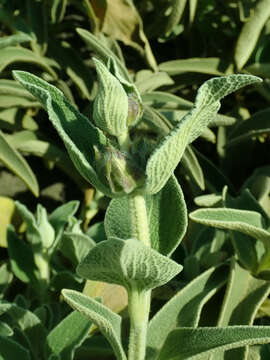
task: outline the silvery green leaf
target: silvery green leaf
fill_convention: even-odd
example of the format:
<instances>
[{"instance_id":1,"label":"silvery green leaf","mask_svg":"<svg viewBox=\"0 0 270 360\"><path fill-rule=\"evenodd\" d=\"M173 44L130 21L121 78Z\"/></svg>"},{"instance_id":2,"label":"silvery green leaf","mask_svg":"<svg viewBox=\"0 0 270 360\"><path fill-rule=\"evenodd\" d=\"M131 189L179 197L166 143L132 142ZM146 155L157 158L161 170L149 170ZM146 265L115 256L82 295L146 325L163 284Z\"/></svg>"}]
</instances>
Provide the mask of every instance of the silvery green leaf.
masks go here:
<instances>
[{"instance_id":1,"label":"silvery green leaf","mask_svg":"<svg viewBox=\"0 0 270 360\"><path fill-rule=\"evenodd\" d=\"M178 327L190 326L194 328L198 325L202 309L205 304L225 283L227 276L227 271L224 271L224 267L214 267L216 268L211 268L196 278L183 288L162 307L151 320L149 324L147 336L147 359L152 360L156 359L170 331Z\"/></svg>"},{"instance_id":2,"label":"silvery green leaf","mask_svg":"<svg viewBox=\"0 0 270 360\"><path fill-rule=\"evenodd\" d=\"M82 277L90 280L94 280L117 284L124 286L128 291L134 287L140 290L148 290L162 285L166 283L175 276L182 270L182 266L162 255L135 239L130 239L124 240L116 238L111 238L97 244L79 265L77 269L78 274Z\"/></svg>"},{"instance_id":3,"label":"silvery green leaf","mask_svg":"<svg viewBox=\"0 0 270 360\"><path fill-rule=\"evenodd\" d=\"M195 197L194 200L195 204L200 207L214 207L219 203L222 201L222 196L218 194L213 193L211 194L207 194Z\"/></svg>"},{"instance_id":4,"label":"silvery green leaf","mask_svg":"<svg viewBox=\"0 0 270 360\"><path fill-rule=\"evenodd\" d=\"M22 43L31 41L33 39L29 34L20 32L22 33L19 33L3 37L0 40L0 49L1 49L8 46L13 46Z\"/></svg>"},{"instance_id":5,"label":"silvery green leaf","mask_svg":"<svg viewBox=\"0 0 270 360\"><path fill-rule=\"evenodd\" d=\"M149 74L147 74L147 78L144 73L136 82L136 86L139 90L142 93L146 93L154 90L160 87L168 85L172 85L175 83L174 82L169 75L165 72L153 72L149 70ZM147 70L141 70L141 72L145 72ZM135 75L138 76L138 73Z\"/></svg>"},{"instance_id":6,"label":"silvery green leaf","mask_svg":"<svg viewBox=\"0 0 270 360\"><path fill-rule=\"evenodd\" d=\"M49 216L49 220L55 231L57 236L63 232L65 226L66 226L78 209L79 205L79 201L70 201L55 209Z\"/></svg>"},{"instance_id":7,"label":"silvery green leaf","mask_svg":"<svg viewBox=\"0 0 270 360\"><path fill-rule=\"evenodd\" d=\"M147 178L145 188L145 192L149 194L154 194L162 188L172 174L180 160L187 145L201 135L207 126L215 117L220 106L220 99L243 86L261 81L259 78L248 75L228 75L230 76L210 79L203 84L198 91L194 106L179 122L175 127L158 145L155 149L147 162L146 171Z\"/></svg>"},{"instance_id":8,"label":"silvery green leaf","mask_svg":"<svg viewBox=\"0 0 270 360\"><path fill-rule=\"evenodd\" d=\"M152 92L148 92L144 94L142 94L142 97L144 105L146 105L159 109L168 109L189 110L193 107L193 103L180 97L170 93L158 91L154 91Z\"/></svg>"},{"instance_id":9,"label":"silvery green leaf","mask_svg":"<svg viewBox=\"0 0 270 360\"><path fill-rule=\"evenodd\" d=\"M264 26L270 15L270 0L261 0L254 3L255 4L252 15L244 25L238 38L236 45L234 58L238 69L242 69L251 55L254 49L259 38L261 32Z\"/></svg>"},{"instance_id":10,"label":"silvery green leaf","mask_svg":"<svg viewBox=\"0 0 270 360\"><path fill-rule=\"evenodd\" d=\"M18 201L16 201L15 204L18 211L21 216L26 224L27 228L27 238L29 242L33 245L41 245L41 236L36 220L34 216L28 209L25 205L22 204Z\"/></svg>"},{"instance_id":11,"label":"silvery green leaf","mask_svg":"<svg viewBox=\"0 0 270 360\"><path fill-rule=\"evenodd\" d=\"M247 345L270 343L270 326L230 326L223 328L212 327L190 328L178 328L174 330L169 334L158 358L158 360L197 360L207 357L205 356L215 355L222 351L243 347Z\"/></svg>"},{"instance_id":12,"label":"silvery green leaf","mask_svg":"<svg viewBox=\"0 0 270 360\"><path fill-rule=\"evenodd\" d=\"M46 342L46 330L38 317L32 312L16 305L12 303L2 302L4 303L0 303L0 314L7 314L11 318L14 325L13 330L17 328L22 331L28 342L35 359L40 359L43 357L44 349ZM0 356L1 354L2 347L0 344ZM5 360L9 358L4 357ZM22 357L17 357L20 359Z\"/></svg>"},{"instance_id":13,"label":"silvery green leaf","mask_svg":"<svg viewBox=\"0 0 270 360\"><path fill-rule=\"evenodd\" d=\"M205 188L204 175L197 158L196 155L191 146L187 146L183 154L182 161L182 165L184 166L185 170L185 174L189 176L200 188L202 190L206 189Z\"/></svg>"},{"instance_id":14,"label":"silvery green leaf","mask_svg":"<svg viewBox=\"0 0 270 360\"><path fill-rule=\"evenodd\" d=\"M102 60L105 64L111 58L113 58L117 64L117 65L122 76L128 81L130 81L130 77L128 72L125 66L120 60L114 53L114 52L104 45L98 37L92 34L88 31L84 29L80 28L75 29L77 32L82 38L94 53L96 53Z\"/></svg>"},{"instance_id":15,"label":"silvery green leaf","mask_svg":"<svg viewBox=\"0 0 270 360\"><path fill-rule=\"evenodd\" d=\"M107 187L100 182L96 173L92 166L94 155L93 145L101 149L106 143L106 139L102 132L91 124L89 120L85 117L72 105L68 101L64 96L62 92L53 86L33 75L29 73L15 70L14 75L17 80L42 103L47 110L51 121L62 139L74 164L83 177L93 185L98 188L104 193L110 195L111 193Z\"/></svg>"},{"instance_id":16,"label":"silvery green leaf","mask_svg":"<svg viewBox=\"0 0 270 360\"><path fill-rule=\"evenodd\" d=\"M252 325L255 319L256 313L268 295L270 290L270 283L267 281L253 277L248 270L245 269L238 265L234 258L231 263L231 269L229 279L217 325L222 327L230 325ZM232 360L247 359L247 348L240 348L229 352L226 356ZM224 354L222 352L211 360L224 360Z\"/></svg>"},{"instance_id":17,"label":"silvery green leaf","mask_svg":"<svg viewBox=\"0 0 270 360\"><path fill-rule=\"evenodd\" d=\"M9 46L2 49L1 48L0 61L0 72L1 72L9 65L15 62L29 63L38 66L48 72L52 77L56 79L57 78L57 74L56 73L48 63L45 58L28 49L21 47L11 46Z\"/></svg>"},{"instance_id":18,"label":"silvery green leaf","mask_svg":"<svg viewBox=\"0 0 270 360\"><path fill-rule=\"evenodd\" d=\"M55 327L51 330L47 337L47 343L50 353L61 356L61 359L72 360L74 357L75 350L77 349L88 336L92 323L88 318L77 311L74 311L66 317Z\"/></svg>"},{"instance_id":19,"label":"silvery green leaf","mask_svg":"<svg viewBox=\"0 0 270 360\"><path fill-rule=\"evenodd\" d=\"M186 231L187 221L187 212L183 194L180 186L174 176L172 176L162 190L158 193L152 196L145 196L150 234L151 247L155 250L164 255L171 255L182 239ZM107 209L104 222L107 237L117 237L126 239L134 237L132 223L133 205L131 197L126 196L113 199Z\"/></svg>"},{"instance_id":20,"label":"silvery green leaf","mask_svg":"<svg viewBox=\"0 0 270 360\"><path fill-rule=\"evenodd\" d=\"M72 290L65 289L61 291L65 300L70 306L84 315L93 322L107 339L111 345L113 349L118 360L126 360L126 356L122 347L121 342L121 317L106 307L95 300L76 291Z\"/></svg>"},{"instance_id":21,"label":"silvery green leaf","mask_svg":"<svg viewBox=\"0 0 270 360\"><path fill-rule=\"evenodd\" d=\"M64 232L61 239L60 248L62 253L76 266L77 266L79 262L83 260L83 259L88 253L95 245L95 242L88 236L84 234L75 233L71 232Z\"/></svg>"},{"instance_id":22,"label":"silvery green leaf","mask_svg":"<svg viewBox=\"0 0 270 360\"><path fill-rule=\"evenodd\" d=\"M244 121L239 123L231 133L229 138L226 144L227 147L234 146L242 142L264 134L270 134L270 126L269 121L270 109L268 108L257 112L249 118Z\"/></svg>"},{"instance_id":23,"label":"silvery green leaf","mask_svg":"<svg viewBox=\"0 0 270 360\"><path fill-rule=\"evenodd\" d=\"M0 159L3 164L9 169L13 172L25 183L35 196L38 196L39 192L39 186L36 178L33 172L28 164L21 154L8 142L6 137L0 130Z\"/></svg>"},{"instance_id":24,"label":"silvery green leaf","mask_svg":"<svg viewBox=\"0 0 270 360\"><path fill-rule=\"evenodd\" d=\"M118 79L110 73L106 66L96 59L93 59L97 69L99 87L97 95L94 102L94 113L93 115L95 123L99 128L111 135L115 136L119 136L126 133L128 128L127 124L128 110L128 97L123 87Z\"/></svg>"},{"instance_id":25,"label":"silvery green leaf","mask_svg":"<svg viewBox=\"0 0 270 360\"><path fill-rule=\"evenodd\" d=\"M174 60L167 61L159 65L159 69L162 71L166 71L169 75L177 75L186 72L196 72L205 74L218 75L223 75L226 73L232 73L232 66L227 66L224 68L220 58L208 57L210 58L193 58Z\"/></svg>"},{"instance_id":26,"label":"silvery green leaf","mask_svg":"<svg viewBox=\"0 0 270 360\"><path fill-rule=\"evenodd\" d=\"M190 214L190 218L194 221L204 224L208 226L216 227L222 229L235 230L260 240L266 243L270 241L270 233L263 228L263 220L262 216L258 212L252 211L235 209L223 208L217 208L213 209L202 209L196 210Z\"/></svg>"}]
</instances>

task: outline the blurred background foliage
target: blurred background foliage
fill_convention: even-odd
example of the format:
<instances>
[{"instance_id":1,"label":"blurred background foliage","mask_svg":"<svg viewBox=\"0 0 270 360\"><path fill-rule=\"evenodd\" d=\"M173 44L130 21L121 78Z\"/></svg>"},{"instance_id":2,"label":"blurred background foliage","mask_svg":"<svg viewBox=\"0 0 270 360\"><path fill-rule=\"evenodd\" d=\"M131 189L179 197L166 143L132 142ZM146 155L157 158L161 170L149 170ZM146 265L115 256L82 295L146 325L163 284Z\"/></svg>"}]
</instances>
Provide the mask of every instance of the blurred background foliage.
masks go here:
<instances>
[{"instance_id":1,"label":"blurred background foliage","mask_svg":"<svg viewBox=\"0 0 270 360\"><path fill-rule=\"evenodd\" d=\"M93 55L106 62L109 56L114 57L124 72L128 73L140 92L144 103L144 114L139 125L140 134L155 142L164 137L191 107L198 87L210 77L236 73L247 73L263 77L263 83L237 92L224 100L219 114L204 134L193 145L188 147L176 171L177 178L183 189L189 212L199 207L216 208L230 208L257 211L264 217L263 229L269 232L270 196L270 136L270 0L262 0L133 0L0 0L0 262L0 278L1 296L22 306L43 314L45 322L57 312L59 320L63 315L56 304L61 287L83 288L82 279L74 275L76 266L86 252L82 240L83 235L87 242L104 240L103 218L110 199L97 192L78 174L40 104L12 78L12 70L25 70L35 74L59 88L76 107L92 121L92 104L97 92L97 79L92 59ZM258 240L229 228L206 227L194 218L190 225L183 245L172 256L186 267L182 275L171 284L154 292L155 301L153 309L209 268L229 261L234 254L245 270L245 282L256 282L257 276L265 281L259 304L267 297L269 275L267 271L260 272L261 249ZM38 275L20 266L14 243L16 237L27 239L27 226L14 200L21 200L33 213L38 203L43 205L49 213L71 200L80 200L80 207L75 216L66 217L66 237L69 247L59 245L49 257L53 282L47 284L50 294L46 301L38 296L39 287L28 282L30 274L38 283ZM117 311L124 310L126 299L123 295L120 302L118 291L103 284L90 285L88 281L85 291L92 296L103 294ZM257 321L269 324L270 305L266 300L260 310ZM231 276L240 269L233 263L226 269ZM9 224L14 225L12 240L7 241ZM44 309L44 302L53 303L47 315ZM220 294L212 301L221 303ZM27 252L31 258L31 247L28 243ZM80 359L84 358L84 349L81 348ZM209 323L216 321L215 313ZM248 322L256 317L253 312ZM71 233L79 234L76 239Z\"/></svg>"}]
</instances>

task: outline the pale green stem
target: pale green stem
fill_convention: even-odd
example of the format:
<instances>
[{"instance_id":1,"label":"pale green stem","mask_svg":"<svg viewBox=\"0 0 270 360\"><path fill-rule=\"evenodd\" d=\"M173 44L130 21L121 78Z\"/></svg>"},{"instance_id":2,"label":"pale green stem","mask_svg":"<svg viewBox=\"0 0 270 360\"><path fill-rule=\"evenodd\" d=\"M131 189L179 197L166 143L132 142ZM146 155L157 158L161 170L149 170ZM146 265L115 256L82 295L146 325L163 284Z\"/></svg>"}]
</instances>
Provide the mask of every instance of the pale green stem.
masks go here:
<instances>
[{"instance_id":1,"label":"pale green stem","mask_svg":"<svg viewBox=\"0 0 270 360\"><path fill-rule=\"evenodd\" d=\"M139 290L135 287L129 291L128 308L130 319L130 332L128 356L128 360L144 360L145 358L146 349L147 329L149 316L151 296L151 290L143 291L145 290ZM147 246L151 246L146 204L144 196L140 195L136 195L130 198L131 206L130 213L133 232L133 237L140 241Z\"/></svg>"},{"instance_id":2,"label":"pale green stem","mask_svg":"<svg viewBox=\"0 0 270 360\"><path fill-rule=\"evenodd\" d=\"M148 222L147 212L145 199L143 195L135 195L130 199L131 207L131 221L132 227L133 237L142 242L143 244L147 246L151 246L150 239L149 227Z\"/></svg>"},{"instance_id":3,"label":"pale green stem","mask_svg":"<svg viewBox=\"0 0 270 360\"><path fill-rule=\"evenodd\" d=\"M48 285L50 280L50 276L49 259L47 259L44 255L40 253L35 253L34 258L35 262L39 270L40 282L40 296L41 302L46 302L48 295Z\"/></svg>"},{"instance_id":4,"label":"pale green stem","mask_svg":"<svg viewBox=\"0 0 270 360\"><path fill-rule=\"evenodd\" d=\"M128 305L130 320L130 335L129 339L128 360L144 360L146 351L147 328L148 324L149 312L150 308L151 290L138 292L135 288L129 292Z\"/></svg>"}]
</instances>

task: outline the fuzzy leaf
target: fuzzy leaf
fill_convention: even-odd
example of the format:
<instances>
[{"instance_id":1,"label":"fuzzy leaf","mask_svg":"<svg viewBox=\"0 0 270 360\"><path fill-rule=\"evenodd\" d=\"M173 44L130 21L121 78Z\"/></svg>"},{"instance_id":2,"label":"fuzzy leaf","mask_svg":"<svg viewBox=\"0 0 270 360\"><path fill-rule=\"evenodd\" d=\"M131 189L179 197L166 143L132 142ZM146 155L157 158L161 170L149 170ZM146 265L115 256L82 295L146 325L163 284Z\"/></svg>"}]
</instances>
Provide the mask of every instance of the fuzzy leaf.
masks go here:
<instances>
[{"instance_id":1,"label":"fuzzy leaf","mask_svg":"<svg viewBox=\"0 0 270 360\"><path fill-rule=\"evenodd\" d=\"M57 76L54 70L46 63L45 59L32 51L28 49L20 47L10 46L8 47L3 48L5 49L1 49L0 60L0 72L1 72L9 65L16 62L25 63L35 64L46 71L55 78L57 78Z\"/></svg>"},{"instance_id":2,"label":"fuzzy leaf","mask_svg":"<svg viewBox=\"0 0 270 360\"><path fill-rule=\"evenodd\" d=\"M76 291L65 289L61 291L64 298L70 306L84 315L89 319L95 324L110 343L113 349L118 360L126 360L125 354L121 344L121 317L113 312L103 305L96 301Z\"/></svg>"},{"instance_id":3,"label":"fuzzy leaf","mask_svg":"<svg viewBox=\"0 0 270 360\"><path fill-rule=\"evenodd\" d=\"M239 325L252 325L254 321L257 311L269 294L270 288L270 283L267 281L253 277L248 271L239 266L234 259L231 264L231 268L230 275L227 287L218 321L218 326ZM224 359L224 354L215 355L214 360L223 360L227 358L231 360L246 359L247 353L247 349L242 348L230 351L229 350Z\"/></svg>"},{"instance_id":4,"label":"fuzzy leaf","mask_svg":"<svg viewBox=\"0 0 270 360\"><path fill-rule=\"evenodd\" d=\"M0 159L7 167L9 169L13 172L25 183L35 196L38 196L39 190L37 180L34 174L29 166L23 157L9 144L4 135L0 130Z\"/></svg>"},{"instance_id":5,"label":"fuzzy leaf","mask_svg":"<svg viewBox=\"0 0 270 360\"><path fill-rule=\"evenodd\" d=\"M147 355L149 360L156 359L168 335L168 333L177 327L183 327L187 326L194 327L198 326L201 312L204 305L217 291L226 281L227 274L223 266L218 268L212 268L206 271L192 281L181 290L160 309L151 320L149 324L147 336Z\"/></svg>"},{"instance_id":6,"label":"fuzzy leaf","mask_svg":"<svg viewBox=\"0 0 270 360\"><path fill-rule=\"evenodd\" d=\"M47 343L49 348L49 352L58 355L60 355L62 359L68 360L72 360L74 357L74 353L77 347L79 347L82 343L87 337L92 323L87 317L76 311L74 311L66 317L51 331L47 337Z\"/></svg>"},{"instance_id":7,"label":"fuzzy leaf","mask_svg":"<svg viewBox=\"0 0 270 360\"><path fill-rule=\"evenodd\" d=\"M0 40L0 49L4 48L8 46L13 46L22 43L30 41L34 39L29 35L25 33L19 33L8 36L2 37Z\"/></svg>"},{"instance_id":8,"label":"fuzzy leaf","mask_svg":"<svg viewBox=\"0 0 270 360\"><path fill-rule=\"evenodd\" d=\"M185 234L187 223L186 208L182 190L175 177L172 176L162 190L153 196L145 196L146 201L148 220L150 235L151 247L164 255L170 255L179 244ZM118 237L123 239L127 239L134 236L132 228L132 200L128 197L121 197L112 200L106 212L104 224L107 237Z\"/></svg>"},{"instance_id":9,"label":"fuzzy leaf","mask_svg":"<svg viewBox=\"0 0 270 360\"><path fill-rule=\"evenodd\" d=\"M205 190L204 175L197 158L191 146L187 146L183 154L182 160L182 164L185 169L185 173L199 186L201 190Z\"/></svg>"},{"instance_id":10,"label":"fuzzy leaf","mask_svg":"<svg viewBox=\"0 0 270 360\"><path fill-rule=\"evenodd\" d=\"M160 143L155 149L148 160L146 169L147 179L145 187L145 191L150 194L154 194L160 190L165 184L174 171L182 156L187 145L193 141L204 132L207 126L215 117L220 106L220 99L234 91L246 85L258 82L260 79L256 77L248 75L229 75L231 76L210 79L202 85L198 91L194 106L190 112L182 118L176 126Z\"/></svg>"},{"instance_id":11,"label":"fuzzy leaf","mask_svg":"<svg viewBox=\"0 0 270 360\"><path fill-rule=\"evenodd\" d=\"M95 171L92 166L94 154L93 146L99 148L106 144L106 139L102 132L92 125L87 118L77 111L75 107L69 103L60 90L35 76L29 73L20 71L14 71L15 78L42 103L47 110L51 121L62 139L72 160L80 173L86 179L93 185L98 188L103 192L107 194L111 192L99 180Z\"/></svg>"},{"instance_id":12,"label":"fuzzy leaf","mask_svg":"<svg viewBox=\"0 0 270 360\"><path fill-rule=\"evenodd\" d=\"M148 290L162 285L166 283L175 276L182 270L182 266L141 243L135 239L124 240L116 238L110 238L109 240L103 241L96 245L79 265L77 271L79 275L90 280L94 280L117 284L124 286L128 291L135 286L138 290Z\"/></svg>"},{"instance_id":13,"label":"fuzzy leaf","mask_svg":"<svg viewBox=\"0 0 270 360\"><path fill-rule=\"evenodd\" d=\"M234 146L241 142L246 141L254 137L258 137L262 135L270 134L270 126L269 122L270 108L263 110L256 113L248 119L240 123L236 128L230 135L230 137L226 145L227 147Z\"/></svg>"},{"instance_id":14,"label":"fuzzy leaf","mask_svg":"<svg viewBox=\"0 0 270 360\"><path fill-rule=\"evenodd\" d=\"M130 81L131 80L128 72L126 68L119 58L115 55L113 51L112 51L101 42L100 38L97 37L92 34L89 31L79 28L77 29L76 29L78 33L86 43L93 52L98 55L98 56L104 63L108 62L110 58L113 58L117 64L122 76L128 81Z\"/></svg>"},{"instance_id":15,"label":"fuzzy leaf","mask_svg":"<svg viewBox=\"0 0 270 360\"><path fill-rule=\"evenodd\" d=\"M231 327L219 328L214 327L190 328L179 328L171 332L168 337L158 359L159 360L196 360L208 355L216 354L220 351L224 351L249 345L262 344L270 342L270 326L229 326Z\"/></svg>"},{"instance_id":16,"label":"fuzzy leaf","mask_svg":"<svg viewBox=\"0 0 270 360\"><path fill-rule=\"evenodd\" d=\"M0 303L0 314L4 313L11 317L14 324L13 330L20 329L26 339L33 354L35 359L40 359L43 357L46 340L46 330L40 320L35 314L30 311L18 306L14 304L3 302L5 303ZM0 345L0 356L2 349L2 345ZM17 359L15 355L12 359ZM5 360L10 358L4 357ZM19 356L18 359L21 359Z\"/></svg>"},{"instance_id":17,"label":"fuzzy leaf","mask_svg":"<svg viewBox=\"0 0 270 360\"><path fill-rule=\"evenodd\" d=\"M198 222L205 225L215 227L222 229L235 230L255 238L263 241L264 243L269 242L270 238L270 233L263 229L263 220L261 215L257 212L253 211L223 208L217 208L215 209L200 209L195 211L190 214L190 218L194 221Z\"/></svg>"},{"instance_id":18,"label":"fuzzy leaf","mask_svg":"<svg viewBox=\"0 0 270 360\"><path fill-rule=\"evenodd\" d=\"M218 75L223 75L226 73L232 73L232 67L224 66L219 58L188 58L190 59L171 60L160 64L159 69L166 72L170 75L177 75L186 72L196 72L205 74Z\"/></svg>"},{"instance_id":19,"label":"fuzzy leaf","mask_svg":"<svg viewBox=\"0 0 270 360\"><path fill-rule=\"evenodd\" d=\"M270 0L260 0L255 3L254 11L252 15L249 19L244 25L239 36L236 44L235 53L235 61L238 69L242 69L242 68L246 63L253 51L255 47L261 32L264 26L270 15Z\"/></svg>"}]
</instances>

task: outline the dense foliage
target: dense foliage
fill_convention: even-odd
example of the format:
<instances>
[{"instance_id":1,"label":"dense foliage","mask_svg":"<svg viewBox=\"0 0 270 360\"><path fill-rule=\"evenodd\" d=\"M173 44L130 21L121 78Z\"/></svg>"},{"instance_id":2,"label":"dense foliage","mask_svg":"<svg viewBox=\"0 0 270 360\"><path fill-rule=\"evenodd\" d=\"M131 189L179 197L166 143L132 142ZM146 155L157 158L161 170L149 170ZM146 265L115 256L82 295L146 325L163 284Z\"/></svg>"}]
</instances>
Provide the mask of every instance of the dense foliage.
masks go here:
<instances>
[{"instance_id":1,"label":"dense foliage","mask_svg":"<svg viewBox=\"0 0 270 360\"><path fill-rule=\"evenodd\" d=\"M270 116L270 0L137 0L25 0L0 0L0 291L0 359L45 360L126 359L127 348L129 360L142 360L145 354L137 354L135 335L128 340L130 322L135 329L138 313L145 313L151 299L150 322L145 324L146 359L267 360L270 355L270 182L269 148Z\"/></svg>"}]
</instances>

